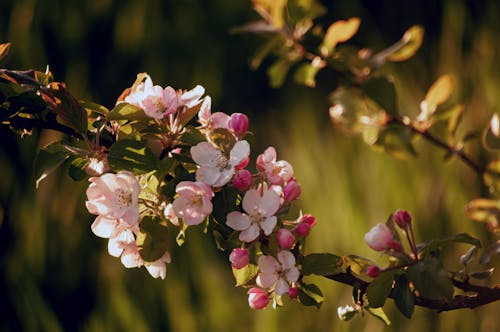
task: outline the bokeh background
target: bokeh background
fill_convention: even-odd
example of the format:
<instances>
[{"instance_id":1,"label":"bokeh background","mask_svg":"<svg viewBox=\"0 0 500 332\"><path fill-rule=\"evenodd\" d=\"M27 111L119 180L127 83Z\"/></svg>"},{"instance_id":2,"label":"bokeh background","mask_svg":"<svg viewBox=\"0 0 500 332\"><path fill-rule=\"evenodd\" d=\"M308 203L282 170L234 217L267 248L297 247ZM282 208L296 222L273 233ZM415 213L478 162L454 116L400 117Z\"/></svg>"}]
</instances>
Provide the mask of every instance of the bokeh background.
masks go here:
<instances>
[{"instance_id":1,"label":"bokeh background","mask_svg":"<svg viewBox=\"0 0 500 332\"><path fill-rule=\"evenodd\" d=\"M483 227L465 218L462 207L470 200L485 193L478 178L457 160L442 162L443 153L423 142L418 143L419 158L402 161L374 151L359 139L337 131L329 122L327 97L335 78L326 71L319 74L317 89L302 88L288 81L282 89L275 90L268 87L265 69L251 71L247 62L259 43L259 37L231 34L230 29L255 18L248 0L206 0L0 0L0 42L12 41L12 51L1 67L44 70L47 63L58 80L65 81L76 96L111 106L124 88L130 86L138 72L147 71L158 84L186 89L201 83L213 99L213 109L228 113L241 112L249 115L258 153L270 144L276 146L280 157L292 163L303 190L301 205L305 211L315 214L319 222L310 236L308 252L356 253L377 260L382 258L364 245L363 234L398 208L408 209L414 216L418 240L423 240L466 231L489 243L494 240ZM235 288L226 253L217 251L214 244L195 228L188 231L187 245L172 249L173 261L167 268L167 280L153 280L144 269L125 270L119 261L107 254L105 240L95 237L90 230L92 218L84 208L86 182L76 184L61 171L52 175L35 191L31 165L40 146L58 138L54 132L38 132L20 139L3 126L0 132L0 331L404 331L499 331L498 302L475 310L464 310L440 314L417 308L411 322L399 314L390 302L386 312L393 322L389 328L373 317L357 318L347 324L337 318L336 307L351 303L349 287L318 278L314 279L325 293L325 303L320 310L291 303L278 310L250 311L244 289ZM500 102L500 7L496 1L340 1L321 1L330 9L323 22L354 16L362 18L362 26L352 43L379 50L400 38L405 29L414 24L422 24L426 30L424 45L415 57L405 63L390 65L386 70L394 76L399 92L399 103L404 113L415 115L427 88L440 74L449 73L456 77L457 86L452 99L466 105L465 121L459 129L462 134L485 124ZM448 268L458 268L457 257L468 248L458 245L446 253ZM472 142L469 150L475 154L477 144ZM492 156L478 155L483 160Z\"/></svg>"}]
</instances>

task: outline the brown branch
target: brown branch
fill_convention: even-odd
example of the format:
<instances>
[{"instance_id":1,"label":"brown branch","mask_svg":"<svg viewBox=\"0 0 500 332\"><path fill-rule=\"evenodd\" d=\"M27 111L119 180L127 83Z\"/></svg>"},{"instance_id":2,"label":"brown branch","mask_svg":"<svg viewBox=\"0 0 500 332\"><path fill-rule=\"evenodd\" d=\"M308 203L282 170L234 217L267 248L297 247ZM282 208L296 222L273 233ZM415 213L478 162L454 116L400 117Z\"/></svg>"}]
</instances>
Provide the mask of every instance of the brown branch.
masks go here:
<instances>
[{"instance_id":1,"label":"brown branch","mask_svg":"<svg viewBox=\"0 0 500 332\"><path fill-rule=\"evenodd\" d=\"M450 279L455 287L465 292L473 292L473 295L456 295L451 303L445 300L437 300L420 297L415 295L415 305L435 310L439 312L448 311L467 308L471 309L500 300L500 287L489 287L473 285L467 282L458 281L454 279ZM367 288L370 283L363 280L348 272L332 275L324 276L328 279L352 286L356 285L360 289L362 293L365 293ZM394 298L391 293L388 298Z\"/></svg>"},{"instance_id":2,"label":"brown branch","mask_svg":"<svg viewBox=\"0 0 500 332\"><path fill-rule=\"evenodd\" d=\"M54 121L52 122L44 121L40 119L34 118L15 117L1 123L5 125L9 125L14 128L19 129L28 129L30 130L34 128L45 129L49 129L61 132L68 135L72 136L76 138L82 138L82 136L74 131L74 130L68 127Z\"/></svg>"}]
</instances>

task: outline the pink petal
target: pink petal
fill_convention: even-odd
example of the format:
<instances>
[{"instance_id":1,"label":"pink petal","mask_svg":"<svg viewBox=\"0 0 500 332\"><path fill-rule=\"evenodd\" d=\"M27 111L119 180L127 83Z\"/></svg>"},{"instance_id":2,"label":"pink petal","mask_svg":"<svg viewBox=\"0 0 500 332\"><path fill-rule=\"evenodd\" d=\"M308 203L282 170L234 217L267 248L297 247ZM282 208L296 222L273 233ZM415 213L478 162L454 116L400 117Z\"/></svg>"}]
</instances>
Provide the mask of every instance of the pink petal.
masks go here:
<instances>
[{"instance_id":1,"label":"pink petal","mask_svg":"<svg viewBox=\"0 0 500 332\"><path fill-rule=\"evenodd\" d=\"M280 296L287 293L289 289L289 286L287 282L282 278L278 279L278 280L274 289L274 291L276 294L276 295Z\"/></svg>"},{"instance_id":2,"label":"pink petal","mask_svg":"<svg viewBox=\"0 0 500 332\"><path fill-rule=\"evenodd\" d=\"M210 117L209 124L210 128L215 129L220 128L227 129L230 117L226 114L221 112L214 112Z\"/></svg>"},{"instance_id":3,"label":"pink petal","mask_svg":"<svg viewBox=\"0 0 500 332\"><path fill-rule=\"evenodd\" d=\"M268 217L273 215L278 211L280 204L280 197L275 191L271 190L267 190L264 194L259 203L259 209L264 216Z\"/></svg>"},{"instance_id":4,"label":"pink petal","mask_svg":"<svg viewBox=\"0 0 500 332\"><path fill-rule=\"evenodd\" d=\"M260 257L259 256L258 263L259 269L264 273L268 274L276 272L279 268L279 264L277 260L273 257L268 255L264 255Z\"/></svg>"},{"instance_id":5,"label":"pink petal","mask_svg":"<svg viewBox=\"0 0 500 332\"><path fill-rule=\"evenodd\" d=\"M277 255L278 260L281 264L284 270L290 269L293 267L295 267L295 263L296 263L294 255L289 251L280 251Z\"/></svg>"},{"instance_id":6,"label":"pink petal","mask_svg":"<svg viewBox=\"0 0 500 332\"><path fill-rule=\"evenodd\" d=\"M248 216L237 211L232 211L234 212L230 212L227 216L226 225L237 231L241 231L245 230L249 228L251 224L251 222Z\"/></svg>"},{"instance_id":7,"label":"pink petal","mask_svg":"<svg viewBox=\"0 0 500 332\"><path fill-rule=\"evenodd\" d=\"M195 146L191 147L190 151L193 159L198 165L203 166L209 166L213 167L217 166L217 164L222 155L221 151L217 149L211 144L207 142L200 142Z\"/></svg>"},{"instance_id":8,"label":"pink petal","mask_svg":"<svg viewBox=\"0 0 500 332\"><path fill-rule=\"evenodd\" d=\"M297 281L300 275L298 268L294 267L287 271L285 275L286 275L286 280L287 278L288 282L292 283Z\"/></svg>"},{"instance_id":9,"label":"pink petal","mask_svg":"<svg viewBox=\"0 0 500 332\"><path fill-rule=\"evenodd\" d=\"M241 232L239 236L240 241L245 242L251 242L258 238L258 237L260 233L259 227L256 224L252 223L249 228Z\"/></svg>"},{"instance_id":10,"label":"pink petal","mask_svg":"<svg viewBox=\"0 0 500 332\"><path fill-rule=\"evenodd\" d=\"M277 223L277 218L276 216L272 216L272 217L267 218L259 223L260 228L262 229L265 235L270 235L275 227Z\"/></svg>"},{"instance_id":11,"label":"pink petal","mask_svg":"<svg viewBox=\"0 0 500 332\"><path fill-rule=\"evenodd\" d=\"M116 219L112 219L106 218L102 216L98 216L92 224L91 227L92 232L97 236L103 238L110 238L111 236L115 231L118 225L118 221Z\"/></svg>"},{"instance_id":12,"label":"pink petal","mask_svg":"<svg viewBox=\"0 0 500 332\"><path fill-rule=\"evenodd\" d=\"M228 183L232 178L235 172L235 169L233 168L228 168L230 169L225 169L221 171L219 169L219 176L217 180L211 185L214 187L221 187Z\"/></svg>"},{"instance_id":13,"label":"pink petal","mask_svg":"<svg viewBox=\"0 0 500 332\"><path fill-rule=\"evenodd\" d=\"M133 243L135 247L135 239L132 232L129 230L124 230L116 235L116 236L110 238L108 242L108 252L111 256L118 257L121 255L125 247L132 243Z\"/></svg>"},{"instance_id":14,"label":"pink petal","mask_svg":"<svg viewBox=\"0 0 500 332\"><path fill-rule=\"evenodd\" d=\"M277 275L274 271L273 273L259 273L256 280L257 285L263 288L270 288L274 285L277 280Z\"/></svg>"},{"instance_id":15,"label":"pink petal","mask_svg":"<svg viewBox=\"0 0 500 332\"><path fill-rule=\"evenodd\" d=\"M123 265L127 268L139 267L143 265L144 263L143 259L141 258L135 243L130 243L125 249L121 257L121 261Z\"/></svg>"},{"instance_id":16,"label":"pink petal","mask_svg":"<svg viewBox=\"0 0 500 332\"><path fill-rule=\"evenodd\" d=\"M255 189L250 189L245 193L242 204L243 208L248 214L253 215L257 213L258 213L259 208L259 204L261 200L261 197L259 191Z\"/></svg>"},{"instance_id":17,"label":"pink petal","mask_svg":"<svg viewBox=\"0 0 500 332\"><path fill-rule=\"evenodd\" d=\"M217 167L206 166L202 166L196 170L196 180L207 184L216 187L216 183L220 182L219 179L221 177L221 173L219 168Z\"/></svg>"},{"instance_id":18,"label":"pink petal","mask_svg":"<svg viewBox=\"0 0 500 332\"><path fill-rule=\"evenodd\" d=\"M165 279L166 275L166 266L164 262L159 260L147 265L146 264L146 268L150 274L153 278L158 278Z\"/></svg>"},{"instance_id":19,"label":"pink petal","mask_svg":"<svg viewBox=\"0 0 500 332\"><path fill-rule=\"evenodd\" d=\"M241 163L246 158L248 157L250 152L250 148L249 143L245 140L241 140L243 141L239 141L235 144L230 152L230 164L234 167Z\"/></svg>"}]
</instances>

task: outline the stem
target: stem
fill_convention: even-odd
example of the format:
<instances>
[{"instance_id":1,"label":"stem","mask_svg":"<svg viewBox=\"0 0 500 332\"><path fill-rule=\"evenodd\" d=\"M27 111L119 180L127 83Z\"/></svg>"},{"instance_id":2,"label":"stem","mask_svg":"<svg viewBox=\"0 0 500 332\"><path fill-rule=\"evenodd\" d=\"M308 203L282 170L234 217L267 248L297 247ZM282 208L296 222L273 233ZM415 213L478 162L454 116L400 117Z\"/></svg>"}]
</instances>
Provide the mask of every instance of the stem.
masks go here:
<instances>
[{"instance_id":1,"label":"stem","mask_svg":"<svg viewBox=\"0 0 500 332\"><path fill-rule=\"evenodd\" d=\"M455 147L448 144L439 138L429 132L428 129L419 129L409 122L404 121L399 118L394 118L390 121L404 126L409 129L414 133L422 137L428 141L432 144L446 151L459 157L463 162L480 176L481 176L486 172L483 166L476 162L460 148Z\"/></svg>"},{"instance_id":2,"label":"stem","mask_svg":"<svg viewBox=\"0 0 500 332\"><path fill-rule=\"evenodd\" d=\"M13 118L1 123L5 125L9 125L14 128L31 129L36 128L45 129L49 129L61 132L67 134L76 138L82 138L82 135L78 134L72 129L56 122L50 122L42 121L41 119L32 118L16 117Z\"/></svg>"},{"instance_id":3,"label":"stem","mask_svg":"<svg viewBox=\"0 0 500 332\"><path fill-rule=\"evenodd\" d=\"M500 300L500 286L491 287L473 285L468 283L451 279L452 282L455 287L465 292L473 292L473 295L456 295L451 302L444 300L427 299L420 296L415 295L415 305L436 310L439 312L448 311L467 308L471 309ZM327 275L325 278L352 286L357 285L363 294L370 283L363 280L348 272L332 275ZM391 293L388 298L394 298Z\"/></svg>"}]
</instances>

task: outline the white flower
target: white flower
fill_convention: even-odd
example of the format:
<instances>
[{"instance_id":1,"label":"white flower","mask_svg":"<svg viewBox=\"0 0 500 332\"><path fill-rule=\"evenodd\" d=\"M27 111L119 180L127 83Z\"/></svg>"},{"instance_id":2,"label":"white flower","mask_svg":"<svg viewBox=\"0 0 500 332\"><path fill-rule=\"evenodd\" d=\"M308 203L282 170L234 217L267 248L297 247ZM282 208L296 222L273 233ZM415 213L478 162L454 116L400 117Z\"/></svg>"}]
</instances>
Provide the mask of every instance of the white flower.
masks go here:
<instances>
[{"instance_id":1,"label":"white flower","mask_svg":"<svg viewBox=\"0 0 500 332\"><path fill-rule=\"evenodd\" d=\"M235 167L241 163L249 156L250 150L248 142L243 140L236 143L231 150L228 157L219 149L210 143L208 142L201 142L191 148L191 155L193 159L199 166L196 175L196 180L205 183L214 187L221 187L231 180L235 172Z\"/></svg>"},{"instance_id":2,"label":"white flower","mask_svg":"<svg viewBox=\"0 0 500 332\"><path fill-rule=\"evenodd\" d=\"M263 190L264 192L261 197L259 190L254 189L250 189L244 196L242 204L245 213L234 211L228 214L226 224L235 230L240 231L239 239L244 242L250 242L258 238L261 228L265 235L271 234L277 223L277 218L274 214L278 211L280 204L280 197L274 190Z\"/></svg>"},{"instance_id":3,"label":"white flower","mask_svg":"<svg viewBox=\"0 0 500 332\"><path fill-rule=\"evenodd\" d=\"M289 251L280 251L277 255L277 260L273 257L264 255L259 258L258 263L260 271L256 281L259 286L267 289L274 288L274 292L279 296L287 293L291 284L297 281L300 275L299 269L295 266L296 261L294 255Z\"/></svg>"}]
</instances>

